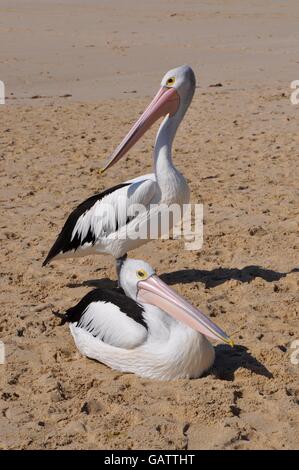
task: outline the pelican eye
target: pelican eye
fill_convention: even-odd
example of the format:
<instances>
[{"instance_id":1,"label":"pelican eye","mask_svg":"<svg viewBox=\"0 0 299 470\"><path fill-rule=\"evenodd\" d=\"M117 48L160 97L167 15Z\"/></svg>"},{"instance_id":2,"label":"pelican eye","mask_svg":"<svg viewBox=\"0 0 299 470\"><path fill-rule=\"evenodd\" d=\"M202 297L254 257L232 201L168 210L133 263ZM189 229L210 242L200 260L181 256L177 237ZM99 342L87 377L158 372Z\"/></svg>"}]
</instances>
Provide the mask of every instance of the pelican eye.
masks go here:
<instances>
[{"instance_id":1,"label":"pelican eye","mask_svg":"<svg viewBox=\"0 0 299 470\"><path fill-rule=\"evenodd\" d=\"M148 274L145 270L141 269L136 272L138 278L140 279L144 279L148 277Z\"/></svg>"},{"instance_id":2,"label":"pelican eye","mask_svg":"<svg viewBox=\"0 0 299 470\"><path fill-rule=\"evenodd\" d=\"M174 85L175 81L175 77L172 77L168 79L166 83L167 84L165 85L170 87Z\"/></svg>"}]
</instances>

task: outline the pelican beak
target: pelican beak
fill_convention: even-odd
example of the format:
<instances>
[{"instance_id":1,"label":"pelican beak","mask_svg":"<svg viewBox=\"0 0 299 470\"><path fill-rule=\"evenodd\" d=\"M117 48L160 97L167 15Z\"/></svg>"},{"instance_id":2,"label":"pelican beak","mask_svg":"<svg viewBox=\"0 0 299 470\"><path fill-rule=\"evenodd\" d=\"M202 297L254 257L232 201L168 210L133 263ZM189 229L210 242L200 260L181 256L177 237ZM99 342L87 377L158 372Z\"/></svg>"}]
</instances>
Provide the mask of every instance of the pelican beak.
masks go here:
<instances>
[{"instance_id":1,"label":"pelican beak","mask_svg":"<svg viewBox=\"0 0 299 470\"><path fill-rule=\"evenodd\" d=\"M224 342L233 347L234 345L233 341L221 329L199 310L190 304L190 303L180 296L157 276L153 275L144 281L139 281L138 286L138 290L137 301L143 303L147 303L158 307L175 318L175 319L184 323L193 329L212 339Z\"/></svg>"},{"instance_id":2,"label":"pelican beak","mask_svg":"<svg viewBox=\"0 0 299 470\"><path fill-rule=\"evenodd\" d=\"M133 126L129 132L107 161L104 167L101 171L102 173L114 164L129 151L132 147L143 135L160 117L168 115L172 116L178 109L180 101L179 95L175 88L162 87L158 92L150 104L141 116Z\"/></svg>"}]
</instances>

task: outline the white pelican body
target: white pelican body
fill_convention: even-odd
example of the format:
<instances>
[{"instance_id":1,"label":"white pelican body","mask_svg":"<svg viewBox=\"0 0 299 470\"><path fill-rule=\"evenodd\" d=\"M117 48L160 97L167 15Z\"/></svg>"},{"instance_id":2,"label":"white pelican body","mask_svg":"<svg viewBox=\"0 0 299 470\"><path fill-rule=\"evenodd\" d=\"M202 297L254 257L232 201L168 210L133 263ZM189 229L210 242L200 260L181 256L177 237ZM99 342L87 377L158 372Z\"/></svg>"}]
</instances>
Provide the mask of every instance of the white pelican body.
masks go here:
<instances>
[{"instance_id":1,"label":"white pelican body","mask_svg":"<svg viewBox=\"0 0 299 470\"><path fill-rule=\"evenodd\" d=\"M101 362L114 369L124 372L130 372L143 377L162 380L199 377L213 365L215 355L214 349L206 336L231 344L229 337L200 311L194 307L158 278L151 267L143 261L128 259L122 263L120 271L120 282L124 292L120 289L96 289L88 293L77 305L66 312L63 322L68 321L73 338L77 347L83 355Z\"/></svg>"},{"instance_id":2,"label":"white pelican body","mask_svg":"<svg viewBox=\"0 0 299 470\"><path fill-rule=\"evenodd\" d=\"M195 88L195 77L191 68L187 66L182 66L167 73L162 81L160 90L151 103L112 155L103 171L119 160L141 137L154 122L161 117L165 116L157 134L154 152L154 173L136 178L109 189L88 199L78 206L70 215L57 239L45 260L43 266L54 259L95 254L111 254L117 259L122 258L129 251L149 241L150 235L142 238L131 237L130 233L136 234L136 227L152 219L155 213L152 207L158 204L177 204L181 207L189 201L189 189L186 181L182 174L173 166L171 151L172 143L178 127L191 103ZM135 210L136 204L141 205L145 208L145 214L136 216Z\"/></svg>"}]
</instances>

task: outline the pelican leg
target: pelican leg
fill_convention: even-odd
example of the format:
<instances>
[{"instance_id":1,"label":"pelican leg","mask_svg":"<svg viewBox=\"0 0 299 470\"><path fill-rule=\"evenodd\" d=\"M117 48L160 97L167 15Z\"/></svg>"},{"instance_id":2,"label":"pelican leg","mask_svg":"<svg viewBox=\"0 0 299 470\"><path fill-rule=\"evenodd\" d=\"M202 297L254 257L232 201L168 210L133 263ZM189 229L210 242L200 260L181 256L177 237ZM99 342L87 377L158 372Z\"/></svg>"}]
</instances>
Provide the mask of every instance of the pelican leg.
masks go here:
<instances>
[{"instance_id":1,"label":"pelican leg","mask_svg":"<svg viewBox=\"0 0 299 470\"><path fill-rule=\"evenodd\" d=\"M120 278L119 280L120 272L123 263L126 259L127 258L127 254L124 255L116 259L116 269L118 281L118 287L120 287Z\"/></svg>"}]
</instances>

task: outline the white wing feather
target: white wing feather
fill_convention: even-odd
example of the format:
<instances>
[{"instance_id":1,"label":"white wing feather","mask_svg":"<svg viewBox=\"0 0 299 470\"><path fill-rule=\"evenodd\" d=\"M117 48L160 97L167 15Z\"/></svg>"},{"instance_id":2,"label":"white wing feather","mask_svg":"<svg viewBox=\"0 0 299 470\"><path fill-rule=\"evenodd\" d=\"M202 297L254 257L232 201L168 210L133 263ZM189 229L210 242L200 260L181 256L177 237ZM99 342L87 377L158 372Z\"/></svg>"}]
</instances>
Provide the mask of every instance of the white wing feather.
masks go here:
<instances>
[{"instance_id":1,"label":"white wing feather","mask_svg":"<svg viewBox=\"0 0 299 470\"><path fill-rule=\"evenodd\" d=\"M115 232L120 228L126 225L127 221L127 217L132 215L130 209L136 204L140 204L146 207L150 204L157 192L158 186L154 179L144 179L144 176L141 180L137 178L138 181L134 181L128 186L123 187L109 194L102 199L98 201L85 213L81 215L77 221L72 233L72 240L77 234L81 241L86 237L90 230L96 240L107 236Z\"/></svg>"},{"instance_id":2,"label":"white wing feather","mask_svg":"<svg viewBox=\"0 0 299 470\"><path fill-rule=\"evenodd\" d=\"M118 306L110 302L99 301L90 303L80 319L80 327L77 327L78 323L70 323L70 328L75 340L75 336L80 336L83 330L89 335L90 339L96 337L97 340L100 340L107 344L121 348L128 349L135 348L144 342L147 336L147 331L145 327L122 312Z\"/></svg>"}]
</instances>

